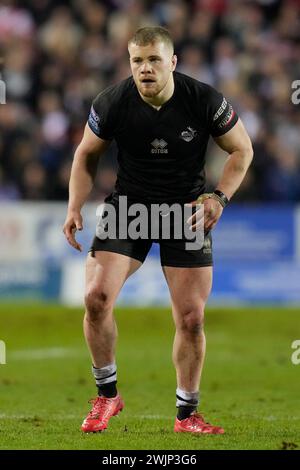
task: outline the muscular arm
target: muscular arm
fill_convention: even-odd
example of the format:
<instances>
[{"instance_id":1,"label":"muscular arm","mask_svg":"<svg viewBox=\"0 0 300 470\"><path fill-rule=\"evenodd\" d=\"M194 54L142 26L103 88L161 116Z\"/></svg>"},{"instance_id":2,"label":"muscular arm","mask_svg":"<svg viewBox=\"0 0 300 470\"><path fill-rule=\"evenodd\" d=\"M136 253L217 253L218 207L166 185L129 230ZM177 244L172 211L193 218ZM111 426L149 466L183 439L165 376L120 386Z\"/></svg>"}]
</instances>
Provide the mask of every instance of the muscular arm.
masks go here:
<instances>
[{"instance_id":1,"label":"muscular arm","mask_svg":"<svg viewBox=\"0 0 300 470\"><path fill-rule=\"evenodd\" d=\"M99 138L92 132L86 123L83 138L75 152L71 172L69 187L69 202L67 215L63 230L70 245L81 252L81 245L76 242L75 237L76 230L82 230L82 224L81 209L85 202L93 186L99 159L108 147L111 142Z\"/></svg>"},{"instance_id":2,"label":"muscular arm","mask_svg":"<svg viewBox=\"0 0 300 470\"><path fill-rule=\"evenodd\" d=\"M216 189L221 191L230 199L239 187L249 167L253 157L252 145L249 137L240 119L239 119L233 128L223 135L219 137L214 138L219 147L229 153L220 179ZM223 212L223 208L219 202L212 198L204 200L204 230L207 232L214 228ZM202 217L195 214L188 221L192 226L193 230L202 227Z\"/></svg>"},{"instance_id":3,"label":"muscular arm","mask_svg":"<svg viewBox=\"0 0 300 470\"><path fill-rule=\"evenodd\" d=\"M93 133L87 124L86 124L83 137L75 152L71 172L69 187L69 201L68 210L80 211L88 196L92 188L96 174L98 162L100 157L106 150L110 143L109 141L102 140Z\"/></svg>"},{"instance_id":4,"label":"muscular arm","mask_svg":"<svg viewBox=\"0 0 300 470\"><path fill-rule=\"evenodd\" d=\"M230 199L239 187L245 176L253 157L253 151L251 141L240 119L239 119L235 126L225 134L219 137L215 137L214 139L218 146L230 154L229 155L225 164L222 175L219 181L216 189L221 191Z\"/></svg>"}]
</instances>

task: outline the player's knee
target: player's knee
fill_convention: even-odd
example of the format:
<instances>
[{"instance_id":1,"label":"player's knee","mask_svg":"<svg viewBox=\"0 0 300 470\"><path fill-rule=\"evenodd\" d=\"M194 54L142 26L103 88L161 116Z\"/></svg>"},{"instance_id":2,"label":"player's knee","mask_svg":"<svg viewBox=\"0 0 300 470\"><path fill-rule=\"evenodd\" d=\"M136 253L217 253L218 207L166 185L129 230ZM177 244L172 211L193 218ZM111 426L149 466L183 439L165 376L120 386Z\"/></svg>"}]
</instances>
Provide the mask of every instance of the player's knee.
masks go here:
<instances>
[{"instance_id":1,"label":"player's knee","mask_svg":"<svg viewBox=\"0 0 300 470\"><path fill-rule=\"evenodd\" d=\"M94 288L90 288L86 290L85 299L85 304L88 317L92 320L97 320L107 314L112 310L113 304L112 300L106 291L100 288L96 289Z\"/></svg>"},{"instance_id":2,"label":"player's knee","mask_svg":"<svg viewBox=\"0 0 300 470\"><path fill-rule=\"evenodd\" d=\"M204 324L204 307L199 306L190 309L183 314L182 317L180 326L183 331L193 336L198 336L203 332Z\"/></svg>"}]
</instances>

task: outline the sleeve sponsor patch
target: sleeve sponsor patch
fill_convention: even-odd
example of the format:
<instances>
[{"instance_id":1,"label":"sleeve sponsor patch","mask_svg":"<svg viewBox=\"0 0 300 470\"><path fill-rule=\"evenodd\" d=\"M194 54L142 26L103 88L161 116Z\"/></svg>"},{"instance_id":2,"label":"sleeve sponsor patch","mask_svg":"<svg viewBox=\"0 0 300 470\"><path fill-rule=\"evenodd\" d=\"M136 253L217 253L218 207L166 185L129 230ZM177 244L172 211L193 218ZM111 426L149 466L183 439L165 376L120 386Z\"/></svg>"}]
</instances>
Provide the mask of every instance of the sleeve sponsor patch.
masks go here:
<instances>
[{"instance_id":1,"label":"sleeve sponsor patch","mask_svg":"<svg viewBox=\"0 0 300 470\"><path fill-rule=\"evenodd\" d=\"M99 135L100 133L100 118L98 114L96 112L93 106L92 105L88 119L88 123L90 127L96 135Z\"/></svg>"},{"instance_id":2,"label":"sleeve sponsor patch","mask_svg":"<svg viewBox=\"0 0 300 470\"><path fill-rule=\"evenodd\" d=\"M217 111L214 115L213 117L213 121L216 121L222 114L225 110L227 106L227 101L224 97L221 105Z\"/></svg>"},{"instance_id":3,"label":"sleeve sponsor patch","mask_svg":"<svg viewBox=\"0 0 300 470\"><path fill-rule=\"evenodd\" d=\"M212 103L212 107L213 111L211 115L211 119L210 130L212 136L221 136L227 132L237 123L238 117L231 104L220 94L214 96L214 102Z\"/></svg>"},{"instance_id":4,"label":"sleeve sponsor patch","mask_svg":"<svg viewBox=\"0 0 300 470\"><path fill-rule=\"evenodd\" d=\"M228 109L225 116L223 118L218 124L217 126L220 130L225 128L232 120L235 114L235 112L231 104L229 104L228 107Z\"/></svg>"}]
</instances>

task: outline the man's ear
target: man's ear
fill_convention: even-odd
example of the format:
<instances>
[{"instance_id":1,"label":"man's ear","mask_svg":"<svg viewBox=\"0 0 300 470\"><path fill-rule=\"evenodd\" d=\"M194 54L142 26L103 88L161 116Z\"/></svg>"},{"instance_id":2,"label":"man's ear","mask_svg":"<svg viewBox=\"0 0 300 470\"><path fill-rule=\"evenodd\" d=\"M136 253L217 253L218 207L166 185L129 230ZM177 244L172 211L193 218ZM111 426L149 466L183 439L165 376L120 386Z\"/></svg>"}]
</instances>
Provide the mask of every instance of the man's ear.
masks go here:
<instances>
[{"instance_id":1,"label":"man's ear","mask_svg":"<svg viewBox=\"0 0 300 470\"><path fill-rule=\"evenodd\" d=\"M172 57L172 69L170 70L174 71L176 67L177 63L177 56L174 54Z\"/></svg>"}]
</instances>

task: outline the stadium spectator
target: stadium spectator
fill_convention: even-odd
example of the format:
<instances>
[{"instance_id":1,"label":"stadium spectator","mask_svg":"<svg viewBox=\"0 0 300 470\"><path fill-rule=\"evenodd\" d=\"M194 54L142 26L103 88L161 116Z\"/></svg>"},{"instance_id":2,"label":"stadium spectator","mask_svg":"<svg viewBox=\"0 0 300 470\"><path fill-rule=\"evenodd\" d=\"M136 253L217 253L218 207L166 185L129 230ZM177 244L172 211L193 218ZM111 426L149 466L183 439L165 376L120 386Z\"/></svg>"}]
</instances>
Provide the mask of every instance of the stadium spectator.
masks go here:
<instances>
[{"instance_id":1,"label":"stadium spectator","mask_svg":"<svg viewBox=\"0 0 300 470\"><path fill-rule=\"evenodd\" d=\"M72 1L46 0L38 1L6 0L0 3L0 17L0 77L6 84L6 104L0 104L0 126L1 142L0 149L1 193L14 198L31 197L27 189L30 167L43 181L42 173L53 181L52 189L57 187L57 196L42 188L32 194L33 198L65 200L64 177L71 156L80 139L92 99L99 91L129 75L126 44L133 31L142 26L157 24L167 27L173 36L179 61L178 70L217 87L229 98L241 116L252 139L256 153L253 166L238 196L246 201L300 201L299 185L300 158L299 107L291 103L292 82L300 78L300 2L296 0L245 1L225 0L192 0L145 1L101 0ZM212 186L220 168L217 149L211 144L208 156L208 182ZM116 167L114 163L107 166L100 179L99 198L104 198L111 185ZM282 153L273 145L274 141L284 143ZM115 160L116 154L110 151L109 159Z\"/></svg>"}]
</instances>

